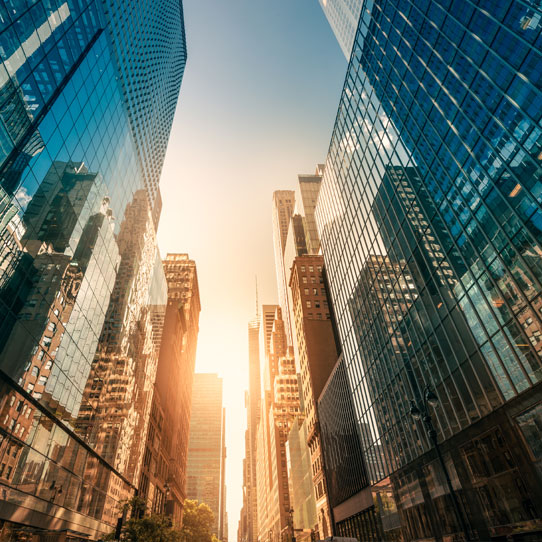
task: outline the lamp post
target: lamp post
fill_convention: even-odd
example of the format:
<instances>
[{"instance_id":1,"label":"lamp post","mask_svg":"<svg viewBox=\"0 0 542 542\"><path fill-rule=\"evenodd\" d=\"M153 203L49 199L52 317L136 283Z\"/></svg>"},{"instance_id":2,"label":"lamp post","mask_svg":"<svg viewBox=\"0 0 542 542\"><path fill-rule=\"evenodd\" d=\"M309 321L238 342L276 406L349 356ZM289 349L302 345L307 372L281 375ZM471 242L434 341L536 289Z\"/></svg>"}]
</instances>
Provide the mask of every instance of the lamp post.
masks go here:
<instances>
[{"instance_id":1,"label":"lamp post","mask_svg":"<svg viewBox=\"0 0 542 542\"><path fill-rule=\"evenodd\" d=\"M168 497L170 492L170 488L168 483L167 480L164 486L164 492L163 497L164 495L161 513L164 515L166 514L166 509Z\"/></svg>"},{"instance_id":2,"label":"lamp post","mask_svg":"<svg viewBox=\"0 0 542 542\"><path fill-rule=\"evenodd\" d=\"M455 513L460 526L464 533L466 541L470 541L469 531L466 520L461 509L457 495L452 485L448 470L443 457L441 453L437 438L437 433L433 425L432 417L429 412L429 406L435 408L438 404L438 398L429 385L424 388L423 399L423 408L419 407L414 400L411 400L411 404L409 412L413 419L423 421L428 435L435 449L441 466L444 473L447 485L452 501Z\"/></svg>"},{"instance_id":3,"label":"lamp post","mask_svg":"<svg viewBox=\"0 0 542 542\"><path fill-rule=\"evenodd\" d=\"M290 507L289 512L289 518L288 516L291 541L292 542L296 542L295 530L294 525L294 521L293 517L294 513L294 509Z\"/></svg>"}]
</instances>

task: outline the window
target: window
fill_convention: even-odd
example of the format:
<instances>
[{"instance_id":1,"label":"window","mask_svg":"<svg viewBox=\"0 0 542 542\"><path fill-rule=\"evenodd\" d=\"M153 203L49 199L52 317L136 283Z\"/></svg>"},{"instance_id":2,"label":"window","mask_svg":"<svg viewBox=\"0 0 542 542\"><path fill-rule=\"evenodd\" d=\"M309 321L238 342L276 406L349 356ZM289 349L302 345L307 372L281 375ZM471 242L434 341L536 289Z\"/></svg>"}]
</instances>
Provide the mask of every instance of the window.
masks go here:
<instances>
[{"instance_id":1,"label":"window","mask_svg":"<svg viewBox=\"0 0 542 542\"><path fill-rule=\"evenodd\" d=\"M309 289L307 288L304 289L304 294L307 295L309 295Z\"/></svg>"},{"instance_id":2,"label":"window","mask_svg":"<svg viewBox=\"0 0 542 542\"><path fill-rule=\"evenodd\" d=\"M314 268L313 266L309 266L309 272L314 272Z\"/></svg>"},{"instance_id":3,"label":"window","mask_svg":"<svg viewBox=\"0 0 542 542\"><path fill-rule=\"evenodd\" d=\"M37 376L39 371L39 370L38 366L33 366L31 372L32 376Z\"/></svg>"},{"instance_id":4,"label":"window","mask_svg":"<svg viewBox=\"0 0 542 542\"><path fill-rule=\"evenodd\" d=\"M542 422L542 403L539 404L517 417L516 420L525 439L534 458L539 464L542 463Z\"/></svg>"},{"instance_id":5,"label":"window","mask_svg":"<svg viewBox=\"0 0 542 542\"><path fill-rule=\"evenodd\" d=\"M305 266L301 266L301 272L305 272L306 269Z\"/></svg>"},{"instance_id":6,"label":"window","mask_svg":"<svg viewBox=\"0 0 542 542\"><path fill-rule=\"evenodd\" d=\"M313 288L313 295L318 295L318 290L317 288Z\"/></svg>"},{"instance_id":7,"label":"window","mask_svg":"<svg viewBox=\"0 0 542 542\"><path fill-rule=\"evenodd\" d=\"M302 277L302 282L305 284L307 284L307 277L305 276Z\"/></svg>"}]
</instances>

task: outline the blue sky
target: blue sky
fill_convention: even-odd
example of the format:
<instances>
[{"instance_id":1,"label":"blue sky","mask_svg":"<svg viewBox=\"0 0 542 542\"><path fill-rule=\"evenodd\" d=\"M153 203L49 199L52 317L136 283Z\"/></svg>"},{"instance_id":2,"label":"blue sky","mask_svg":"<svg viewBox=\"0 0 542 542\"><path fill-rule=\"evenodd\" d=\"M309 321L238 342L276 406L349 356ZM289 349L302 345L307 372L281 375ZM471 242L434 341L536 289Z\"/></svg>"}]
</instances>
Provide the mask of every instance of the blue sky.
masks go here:
<instances>
[{"instance_id":1,"label":"blue sky","mask_svg":"<svg viewBox=\"0 0 542 542\"><path fill-rule=\"evenodd\" d=\"M160 252L188 252L197 264L202 308L196 367L197 372L216 372L224 378L224 404L226 408L227 471L229 528L230 541L236 540L240 506L246 420L243 395L248 383L247 323L255 313L254 276L258 276L260 303L277 303L271 228L271 196L275 189L296 189L298 173L313 173L316 164L325 161L346 69L346 61L316 0L184 0L188 60L161 182L164 203L159 231Z\"/></svg>"}]
</instances>

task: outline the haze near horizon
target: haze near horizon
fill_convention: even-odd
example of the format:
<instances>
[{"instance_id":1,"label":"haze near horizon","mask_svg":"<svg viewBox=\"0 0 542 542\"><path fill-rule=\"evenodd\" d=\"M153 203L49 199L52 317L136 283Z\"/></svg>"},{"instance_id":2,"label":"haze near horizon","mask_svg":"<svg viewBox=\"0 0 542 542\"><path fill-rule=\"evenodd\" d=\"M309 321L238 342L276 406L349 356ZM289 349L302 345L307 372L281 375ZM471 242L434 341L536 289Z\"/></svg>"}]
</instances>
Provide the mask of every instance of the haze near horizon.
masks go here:
<instances>
[{"instance_id":1,"label":"haze near horizon","mask_svg":"<svg viewBox=\"0 0 542 542\"><path fill-rule=\"evenodd\" d=\"M158 236L162 257L168 252L187 252L196 262L202 304L196 371L217 373L224 378L224 405L226 409L227 479L227 504L230 540L235 540L242 499L242 467L246 421L244 393L248 386L248 358L247 323L255 315L255 275L258 279L259 304L277 303L277 296L271 227L271 199L273 190L297 188L297 174L313 173L317 163L325 161L346 70L346 61L319 5L317 0L279 0L272 2L241 0L234 2L184 0L188 60L161 180L163 207Z\"/></svg>"}]
</instances>

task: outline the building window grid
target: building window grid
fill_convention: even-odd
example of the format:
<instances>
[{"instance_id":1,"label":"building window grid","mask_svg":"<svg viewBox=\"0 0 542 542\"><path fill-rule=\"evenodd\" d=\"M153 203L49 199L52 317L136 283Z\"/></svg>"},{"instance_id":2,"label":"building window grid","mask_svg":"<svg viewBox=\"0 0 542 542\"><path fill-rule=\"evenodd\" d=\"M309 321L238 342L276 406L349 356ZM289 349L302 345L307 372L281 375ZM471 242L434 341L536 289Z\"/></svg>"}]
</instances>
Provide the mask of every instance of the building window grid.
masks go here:
<instances>
[{"instance_id":1,"label":"building window grid","mask_svg":"<svg viewBox=\"0 0 542 542\"><path fill-rule=\"evenodd\" d=\"M84 107L89 114L92 119L95 113L103 114L104 119L109 119L109 125L105 125L101 133L113 139L117 136L121 139L128 134L124 129L124 135L120 128L113 130L114 126L118 128L121 109L120 102L114 93L102 93L99 108L92 108L90 102L82 103L81 98L86 101L90 99L83 88L83 92L76 92L72 87L70 91L74 97L63 111L61 117L70 114L66 111L72 111L73 118L78 118ZM109 83L114 76L109 65L101 74L101 79L94 79L94 67L97 58L104 58L104 45L98 41L91 52L84 59L79 69L84 70L87 75L93 77L93 85L96 90L108 86L115 87ZM119 160L114 172L124 170L129 178L138 178L133 165L125 163L129 159L125 157ZM81 27L76 26L81 24L81 19L90 12L84 10L71 26L67 28L64 37L72 30L79 32L77 38L86 34L81 31ZM65 137L67 133L59 133L58 137L62 151L67 148L68 141ZM114 171L107 154L103 153L102 163L109 172ZM58 120L56 109L57 103L54 103L51 119ZM89 147L92 163L94 158L92 143ZM112 198L120 206L124 198ZM110 282L106 277L103 287ZM122 191L124 187L119 186L116 191ZM101 171L105 168L100 167L96 169ZM40 129L44 129L45 125L40 125ZM69 86L74 87L71 80ZM43 157L48 154L44 150ZM79 40L73 40L73 45ZM50 152L50 145L46 150ZM52 156L53 161L57 156ZM77 53L75 46L73 51ZM76 14L72 12L72 17Z\"/></svg>"}]
</instances>

